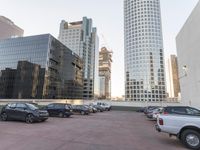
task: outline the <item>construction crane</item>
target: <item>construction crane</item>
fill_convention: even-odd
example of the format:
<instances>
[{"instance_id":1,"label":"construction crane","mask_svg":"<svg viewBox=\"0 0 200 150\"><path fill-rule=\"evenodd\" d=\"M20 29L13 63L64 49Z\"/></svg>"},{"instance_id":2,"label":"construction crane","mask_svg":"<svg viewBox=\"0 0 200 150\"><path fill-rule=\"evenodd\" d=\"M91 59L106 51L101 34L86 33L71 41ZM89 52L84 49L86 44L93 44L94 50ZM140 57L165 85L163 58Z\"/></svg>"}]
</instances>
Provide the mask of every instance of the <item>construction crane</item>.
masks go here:
<instances>
[{"instance_id":1,"label":"construction crane","mask_svg":"<svg viewBox=\"0 0 200 150\"><path fill-rule=\"evenodd\" d=\"M104 35L102 34L101 33L102 42L101 47L105 47L111 52L109 53L113 53L113 52L109 46L107 41Z\"/></svg>"}]
</instances>

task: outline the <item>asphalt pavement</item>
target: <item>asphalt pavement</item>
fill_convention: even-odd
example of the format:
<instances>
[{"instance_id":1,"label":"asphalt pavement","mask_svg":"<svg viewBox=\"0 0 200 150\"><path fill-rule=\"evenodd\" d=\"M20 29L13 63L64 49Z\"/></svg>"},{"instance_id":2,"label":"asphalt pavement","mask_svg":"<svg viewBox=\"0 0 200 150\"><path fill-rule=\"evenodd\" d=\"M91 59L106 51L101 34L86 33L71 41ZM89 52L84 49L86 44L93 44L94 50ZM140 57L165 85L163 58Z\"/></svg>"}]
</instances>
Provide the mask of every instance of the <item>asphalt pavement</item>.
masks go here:
<instances>
[{"instance_id":1,"label":"asphalt pavement","mask_svg":"<svg viewBox=\"0 0 200 150\"><path fill-rule=\"evenodd\" d=\"M150 121L141 113L130 112L122 111L112 111L100 113L92 114L88 116L74 115L70 118L50 118L45 122L41 123L27 124L23 122L13 121L5 121L7 122L0 121L0 150L185 150L184 146L180 142L180 141L173 137L171 138L166 134L162 133L158 133L154 128L155 121Z\"/></svg>"}]
</instances>

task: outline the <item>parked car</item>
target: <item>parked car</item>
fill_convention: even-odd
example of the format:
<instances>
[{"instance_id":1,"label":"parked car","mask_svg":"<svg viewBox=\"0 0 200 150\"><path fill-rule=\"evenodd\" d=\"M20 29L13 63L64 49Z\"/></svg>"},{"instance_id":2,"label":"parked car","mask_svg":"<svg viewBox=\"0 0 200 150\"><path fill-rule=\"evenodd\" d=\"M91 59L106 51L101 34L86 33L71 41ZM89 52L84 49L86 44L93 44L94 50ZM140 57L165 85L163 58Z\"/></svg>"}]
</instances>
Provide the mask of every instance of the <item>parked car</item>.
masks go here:
<instances>
[{"instance_id":1,"label":"parked car","mask_svg":"<svg viewBox=\"0 0 200 150\"><path fill-rule=\"evenodd\" d=\"M147 117L152 120L157 120L158 116L162 113L164 108L162 107L158 107L160 108L156 108L151 111L148 113L147 112Z\"/></svg>"},{"instance_id":2,"label":"parked car","mask_svg":"<svg viewBox=\"0 0 200 150\"><path fill-rule=\"evenodd\" d=\"M144 112L145 108L146 107L140 107L136 109L136 112Z\"/></svg>"},{"instance_id":3,"label":"parked car","mask_svg":"<svg viewBox=\"0 0 200 150\"><path fill-rule=\"evenodd\" d=\"M168 106L164 108L163 113L164 114L171 114L186 115L200 115L200 110L198 110L198 109L187 106Z\"/></svg>"},{"instance_id":4,"label":"parked car","mask_svg":"<svg viewBox=\"0 0 200 150\"><path fill-rule=\"evenodd\" d=\"M90 113L93 113L93 107L92 107L88 105L82 105L85 107L89 110Z\"/></svg>"},{"instance_id":5,"label":"parked car","mask_svg":"<svg viewBox=\"0 0 200 150\"><path fill-rule=\"evenodd\" d=\"M73 105L72 108L74 113L77 113L83 115L89 115L90 111L86 106L82 105Z\"/></svg>"},{"instance_id":6,"label":"parked car","mask_svg":"<svg viewBox=\"0 0 200 150\"><path fill-rule=\"evenodd\" d=\"M5 121L10 119L14 120L18 120L25 121L27 123L32 123L36 121L44 121L48 119L49 115L47 111L46 110L42 110L35 106L35 105L28 103L24 103L20 102L18 103L10 103L4 106L1 111L1 120Z\"/></svg>"},{"instance_id":7,"label":"parked car","mask_svg":"<svg viewBox=\"0 0 200 150\"><path fill-rule=\"evenodd\" d=\"M111 109L111 105L108 104L103 102L97 102L97 105L101 106L103 108L107 111L110 111Z\"/></svg>"},{"instance_id":8,"label":"parked car","mask_svg":"<svg viewBox=\"0 0 200 150\"><path fill-rule=\"evenodd\" d=\"M96 113L97 112L97 108L93 107L95 106L89 105L83 105L87 107L88 107L91 113Z\"/></svg>"},{"instance_id":9,"label":"parked car","mask_svg":"<svg viewBox=\"0 0 200 150\"><path fill-rule=\"evenodd\" d=\"M162 132L168 133L171 137L173 135L180 139L183 144L187 147L191 149L196 149L194 150L200 149L200 117L199 115L200 111L196 109L190 109L189 107L189 110L190 114L160 114L157 120L157 125L155 126L157 131Z\"/></svg>"},{"instance_id":10,"label":"parked car","mask_svg":"<svg viewBox=\"0 0 200 150\"><path fill-rule=\"evenodd\" d=\"M159 107L160 106L149 106L145 108L144 111L145 116L146 115L150 112L151 112L155 109Z\"/></svg>"},{"instance_id":11,"label":"parked car","mask_svg":"<svg viewBox=\"0 0 200 150\"><path fill-rule=\"evenodd\" d=\"M70 104L60 103L52 103L50 104L43 108L48 111L49 115L49 116L56 117L54 116L63 117L70 117L72 114L73 116L72 107Z\"/></svg>"},{"instance_id":12,"label":"parked car","mask_svg":"<svg viewBox=\"0 0 200 150\"><path fill-rule=\"evenodd\" d=\"M92 107L96 108L98 112L102 112L106 109L104 108L99 105L92 105Z\"/></svg>"}]
</instances>

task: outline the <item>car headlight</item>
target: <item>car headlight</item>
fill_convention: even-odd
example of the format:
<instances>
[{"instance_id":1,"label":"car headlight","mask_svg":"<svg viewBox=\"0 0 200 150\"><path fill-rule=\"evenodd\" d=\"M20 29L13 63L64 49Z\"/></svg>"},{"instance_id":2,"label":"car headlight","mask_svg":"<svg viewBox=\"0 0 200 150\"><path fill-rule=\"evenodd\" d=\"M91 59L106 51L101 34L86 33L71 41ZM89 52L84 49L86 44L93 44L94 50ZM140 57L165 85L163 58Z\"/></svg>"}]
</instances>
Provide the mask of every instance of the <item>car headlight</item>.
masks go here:
<instances>
[{"instance_id":1,"label":"car headlight","mask_svg":"<svg viewBox=\"0 0 200 150\"><path fill-rule=\"evenodd\" d=\"M37 111L36 112L35 110L34 115L38 117L40 116L40 113Z\"/></svg>"}]
</instances>

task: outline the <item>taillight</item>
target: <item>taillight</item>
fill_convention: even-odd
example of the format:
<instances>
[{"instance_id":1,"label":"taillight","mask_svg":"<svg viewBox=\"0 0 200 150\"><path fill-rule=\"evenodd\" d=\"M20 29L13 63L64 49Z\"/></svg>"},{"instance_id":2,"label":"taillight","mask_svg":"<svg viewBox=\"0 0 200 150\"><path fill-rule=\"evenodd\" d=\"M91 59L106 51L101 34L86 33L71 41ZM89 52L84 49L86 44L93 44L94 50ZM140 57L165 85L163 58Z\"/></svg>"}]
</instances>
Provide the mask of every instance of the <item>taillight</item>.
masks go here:
<instances>
[{"instance_id":1,"label":"taillight","mask_svg":"<svg viewBox=\"0 0 200 150\"><path fill-rule=\"evenodd\" d=\"M163 114L168 114L168 112L164 111Z\"/></svg>"},{"instance_id":2,"label":"taillight","mask_svg":"<svg viewBox=\"0 0 200 150\"><path fill-rule=\"evenodd\" d=\"M163 119L159 118L159 125L164 125L164 123Z\"/></svg>"}]
</instances>

